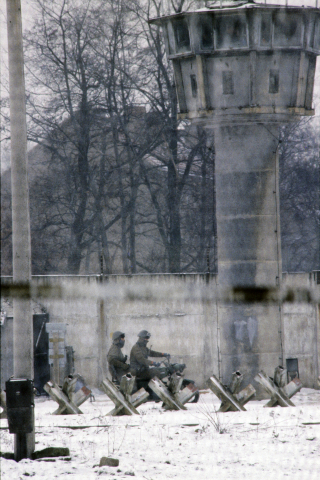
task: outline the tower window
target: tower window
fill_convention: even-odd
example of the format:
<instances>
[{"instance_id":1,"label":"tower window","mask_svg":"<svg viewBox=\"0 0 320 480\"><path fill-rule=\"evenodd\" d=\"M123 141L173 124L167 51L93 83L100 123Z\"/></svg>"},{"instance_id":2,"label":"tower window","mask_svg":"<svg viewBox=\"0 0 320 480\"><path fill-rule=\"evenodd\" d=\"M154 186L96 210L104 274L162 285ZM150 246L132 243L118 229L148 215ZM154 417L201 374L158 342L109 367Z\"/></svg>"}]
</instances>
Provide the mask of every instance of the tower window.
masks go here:
<instances>
[{"instance_id":1,"label":"tower window","mask_svg":"<svg viewBox=\"0 0 320 480\"><path fill-rule=\"evenodd\" d=\"M320 50L320 18L318 15L318 18L316 20L314 32L314 43L313 48L319 50Z\"/></svg>"},{"instance_id":2,"label":"tower window","mask_svg":"<svg viewBox=\"0 0 320 480\"><path fill-rule=\"evenodd\" d=\"M190 50L190 40L189 33L188 24L186 20L182 18L183 19L178 19L173 22L174 31L175 35L176 43L178 51L183 51Z\"/></svg>"},{"instance_id":3,"label":"tower window","mask_svg":"<svg viewBox=\"0 0 320 480\"><path fill-rule=\"evenodd\" d=\"M234 17L234 16L223 17L217 18L216 24L217 40L217 49L239 48L247 46L247 25L245 17L241 16Z\"/></svg>"},{"instance_id":4,"label":"tower window","mask_svg":"<svg viewBox=\"0 0 320 480\"><path fill-rule=\"evenodd\" d=\"M302 29L301 18L295 15L290 15L280 14L276 16L274 23L274 46L300 46L302 39Z\"/></svg>"},{"instance_id":5,"label":"tower window","mask_svg":"<svg viewBox=\"0 0 320 480\"><path fill-rule=\"evenodd\" d=\"M260 45L263 46L271 46L271 15L262 15L261 17L260 38Z\"/></svg>"},{"instance_id":6,"label":"tower window","mask_svg":"<svg viewBox=\"0 0 320 480\"><path fill-rule=\"evenodd\" d=\"M208 48L213 48L214 44L213 29L212 19L207 17L202 17L199 26L201 34L201 48L205 49Z\"/></svg>"}]
</instances>

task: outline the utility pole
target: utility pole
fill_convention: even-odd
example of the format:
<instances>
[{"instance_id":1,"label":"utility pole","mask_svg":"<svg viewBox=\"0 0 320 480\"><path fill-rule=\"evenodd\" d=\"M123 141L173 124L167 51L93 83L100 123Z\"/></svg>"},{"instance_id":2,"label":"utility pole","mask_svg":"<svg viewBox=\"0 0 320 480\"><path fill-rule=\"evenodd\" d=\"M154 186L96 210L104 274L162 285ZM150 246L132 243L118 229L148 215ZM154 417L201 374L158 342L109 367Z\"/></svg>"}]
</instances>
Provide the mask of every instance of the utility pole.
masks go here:
<instances>
[{"instance_id":1,"label":"utility pole","mask_svg":"<svg viewBox=\"0 0 320 480\"><path fill-rule=\"evenodd\" d=\"M9 72L10 108L11 138L11 174L12 194L13 280L14 284L28 284L31 280L31 247L29 201L27 169L27 142L24 67L22 35L21 0L7 0L7 21L8 43ZM14 379L25 379L32 382L34 376L33 355L33 327L31 299L13 298L13 312L14 318L13 329ZM21 428L15 435L14 449L15 459L30 458L34 448L34 427L32 432L26 433L22 422ZM18 391L17 396L23 397L23 392Z\"/></svg>"}]
</instances>

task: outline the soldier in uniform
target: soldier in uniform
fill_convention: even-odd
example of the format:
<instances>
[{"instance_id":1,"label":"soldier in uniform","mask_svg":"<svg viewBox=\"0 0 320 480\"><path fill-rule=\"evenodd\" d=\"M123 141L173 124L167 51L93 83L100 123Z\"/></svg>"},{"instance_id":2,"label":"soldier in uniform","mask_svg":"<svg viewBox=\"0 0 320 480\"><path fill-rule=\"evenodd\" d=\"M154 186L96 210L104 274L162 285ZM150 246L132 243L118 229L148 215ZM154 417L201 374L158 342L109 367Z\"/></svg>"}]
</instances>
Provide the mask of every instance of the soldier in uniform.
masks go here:
<instances>
[{"instance_id":1,"label":"soldier in uniform","mask_svg":"<svg viewBox=\"0 0 320 480\"><path fill-rule=\"evenodd\" d=\"M156 368L149 368L152 367L159 367L160 363L155 362L148 359L148 357L170 357L170 355L166 353L161 353L147 348L147 344L151 336L151 334L146 330L141 330L138 335L139 338L137 343L132 347L130 355L130 370L133 375L140 379L149 380L155 377L162 378L163 376L160 371Z\"/></svg>"},{"instance_id":2,"label":"soldier in uniform","mask_svg":"<svg viewBox=\"0 0 320 480\"><path fill-rule=\"evenodd\" d=\"M126 363L127 359L127 355L123 355L121 350L125 343L125 333L118 331L114 332L112 337L113 343L109 350L107 355L107 359L109 367L109 370L112 376L112 381L120 382L122 376L129 372L130 366Z\"/></svg>"}]
</instances>

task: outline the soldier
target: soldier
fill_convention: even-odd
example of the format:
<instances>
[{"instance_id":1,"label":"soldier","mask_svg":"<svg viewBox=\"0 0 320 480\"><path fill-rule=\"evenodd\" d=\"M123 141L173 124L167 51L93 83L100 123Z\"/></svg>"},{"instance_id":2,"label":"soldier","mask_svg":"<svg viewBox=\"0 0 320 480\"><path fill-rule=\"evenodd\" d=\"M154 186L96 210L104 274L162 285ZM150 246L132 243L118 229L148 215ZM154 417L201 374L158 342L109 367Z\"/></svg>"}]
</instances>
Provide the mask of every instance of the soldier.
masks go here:
<instances>
[{"instance_id":1,"label":"soldier","mask_svg":"<svg viewBox=\"0 0 320 480\"><path fill-rule=\"evenodd\" d=\"M113 345L111 346L107 355L107 358L109 366L109 370L112 376L112 381L116 382L120 382L122 376L129 372L130 366L126 363L127 359L127 355L124 356L121 350L125 343L125 333L118 331L114 332L112 337Z\"/></svg>"},{"instance_id":2,"label":"soldier","mask_svg":"<svg viewBox=\"0 0 320 480\"><path fill-rule=\"evenodd\" d=\"M170 355L166 353L162 353L155 351L151 350L147 348L147 344L151 336L149 332L143 329L138 335L139 338L137 343L132 347L130 355L130 370L132 375L136 376L140 379L149 380L155 377L162 378L163 376L157 368L148 368L151 367L159 367L161 363L157 363L148 359L149 356L154 357L170 357Z\"/></svg>"}]
</instances>

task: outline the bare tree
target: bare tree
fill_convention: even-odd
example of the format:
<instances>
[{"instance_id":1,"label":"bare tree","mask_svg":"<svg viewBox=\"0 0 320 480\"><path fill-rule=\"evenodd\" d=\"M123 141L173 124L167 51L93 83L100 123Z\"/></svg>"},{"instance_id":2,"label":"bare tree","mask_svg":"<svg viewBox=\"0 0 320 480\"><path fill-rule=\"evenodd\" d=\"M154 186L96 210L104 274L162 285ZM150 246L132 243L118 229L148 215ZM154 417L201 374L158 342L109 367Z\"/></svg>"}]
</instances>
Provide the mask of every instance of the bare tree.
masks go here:
<instances>
[{"instance_id":1,"label":"bare tree","mask_svg":"<svg viewBox=\"0 0 320 480\"><path fill-rule=\"evenodd\" d=\"M58 162L63 167L70 194L64 195L64 208L58 213L64 224L69 226L69 242L67 268L68 273L78 273L80 266L86 233L88 226L87 211L89 200L90 175L89 154L91 143L91 132L95 119L95 104L100 91L99 86L93 76L94 56L89 42L96 40L95 24L99 19L99 12L89 8L89 1L80 7L74 2L66 0L37 0L38 10L38 20L27 38L27 63L29 75L32 79L32 90L29 97L31 108L30 112L32 119L31 139L44 146L51 152L52 162ZM67 116L67 122L63 121Z\"/></svg>"},{"instance_id":2,"label":"bare tree","mask_svg":"<svg viewBox=\"0 0 320 480\"><path fill-rule=\"evenodd\" d=\"M206 195L202 195L202 203L196 200L195 192L207 183L206 162L201 156L207 147L204 137L177 120L177 101L172 73L165 59L161 33L148 27L151 3L159 9L161 3L153 2L140 8L138 3L112 0L80 3L75 0L38 0L39 19L27 38L27 59L29 90L30 138L39 145L32 153L31 164L32 195L31 200L33 227L34 274L56 271L79 273L83 259L88 270L92 255L104 255L106 274L119 270L119 252L124 273L159 269L172 272L204 268L204 244L211 243L195 232L213 231L203 223L210 223L209 216L203 216L198 229L192 224L190 212L199 207L203 212ZM199 174L200 163L203 171Z\"/></svg>"},{"instance_id":3,"label":"bare tree","mask_svg":"<svg viewBox=\"0 0 320 480\"><path fill-rule=\"evenodd\" d=\"M139 173L139 161L157 140L146 133L141 114L146 109L135 106L137 68L131 58L135 54L137 33L133 33L134 21L125 1L109 0L105 2L97 1L81 4L75 0L38 0L41 18L28 37L28 66L31 89L29 98L31 123L30 138L46 149L47 167L50 171L43 175L42 158L33 163L37 186L34 192L33 213L37 217L36 228L37 238L50 229L54 233L56 249L69 258L64 271L78 274L82 258L86 256L88 265L91 253L97 251L104 256L106 273L112 273L112 261L118 254L110 254L110 245L121 252L123 273L136 272L135 247L135 227L136 223L135 206L140 182ZM119 232L114 230L120 223L120 242L116 238ZM112 241L108 241L107 232L112 229ZM58 180L54 188L50 183L52 177ZM42 210L37 213L38 205L42 205Z\"/></svg>"},{"instance_id":4,"label":"bare tree","mask_svg":"<svg viewBox=\"0 0 320 480\"><path fill-rule=\"evenodd\" d=\"M145 96L153 112L161 118L162 132L162 144L152 152L163 179L163 172L166 172L165 184L159 190L155 177L155 164L151 165L145 162L141 162L141 174L145 184L148 189L157 220L158 231L166 252L168 264L168 271L173 273L183 271L186 266L181 264L184 241L182 237L182 210L183 192L189 180L193 165L203 145L202 139L197 137L197 132L190 133L190 126L177 119L178 105L172 69L165 56L161 31L158 26L150 26L148 20L153 16L160 16L162 7L161 2L156 0L151 0L147 2L136 1L130 2L130 6L139 20L141 32L139 36L139 50L136 59L140 74L137 88L141 94ZM178 10L184 6L184 2L172 2L172 7Z\"/></svg>"},{"instance_id":5,"label":"bare tree","mask_svg":"<svg viewBox=\"0 0 320 480\"><path fill-rule=\"evenodd\" d=\"M320 268L319 259L319 230L320 222L319 199L319 132L315 122L304 120L297 124L290 125L283 129L280 147L280 176L281 222L283 260L283 270L291 272L315 270Z\"/></svg>"}]
</instances>

